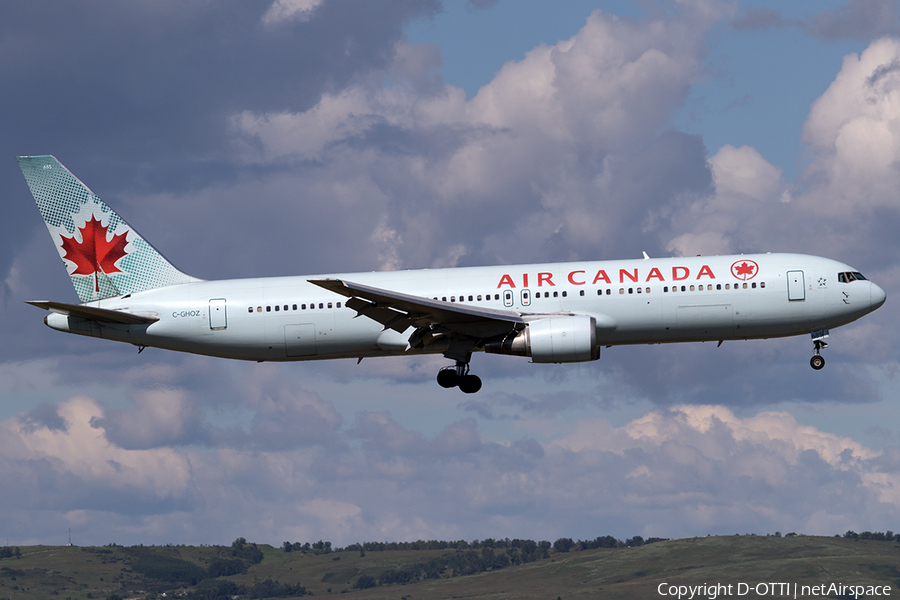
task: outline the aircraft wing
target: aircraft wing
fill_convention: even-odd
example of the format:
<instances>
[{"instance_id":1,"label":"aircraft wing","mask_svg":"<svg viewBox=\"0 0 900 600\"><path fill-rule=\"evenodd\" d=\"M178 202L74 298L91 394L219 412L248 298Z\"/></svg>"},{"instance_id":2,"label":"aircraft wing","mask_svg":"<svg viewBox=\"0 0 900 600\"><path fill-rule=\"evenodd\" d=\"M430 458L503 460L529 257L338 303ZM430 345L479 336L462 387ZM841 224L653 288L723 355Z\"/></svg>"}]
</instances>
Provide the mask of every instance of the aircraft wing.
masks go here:
<instances>
[{"instance_id":1,"label":"aircraft wing","mask_svg":"<svg viewBox=\"0 0 900 600\"><path fill-rule=\"evenodd\" d=\"M440 301L420 296L410 295L333 278L308 279L307 281L350 299L344 305L358 312L357 316L365 316L382 324L385 329L393 329L401 333L411 326L423 327L438 325L448 329L460 331L475 326L497 326L501 329L520 329L525 322L519 312L493 309L464 304Z\"/></svg>"},{"instance_id":2,"label":"aircraft wing","mask_svg":"<svg viewBox=\"0 0 900 600\"><path fill-rule=\"evenodd\" d=\"M48 301L27 301L28 304L53 312L65 315L75 316L94 321L111 323L132 324L150 324L160 319L156 316L143 315L116 310L111 310L88 306Z\"/></svg>"}]
</instances>

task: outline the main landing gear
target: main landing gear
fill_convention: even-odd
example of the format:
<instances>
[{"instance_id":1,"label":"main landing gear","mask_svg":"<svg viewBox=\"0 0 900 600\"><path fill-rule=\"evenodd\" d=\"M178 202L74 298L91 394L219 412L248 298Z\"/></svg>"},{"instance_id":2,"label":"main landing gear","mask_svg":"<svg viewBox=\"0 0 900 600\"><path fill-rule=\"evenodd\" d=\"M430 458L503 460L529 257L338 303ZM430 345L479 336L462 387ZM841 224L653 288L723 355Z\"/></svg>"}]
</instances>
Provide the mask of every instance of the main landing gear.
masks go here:
<instances>
[{"instance_id":1,"label":"main landing gear","mask_svg":"<svg viewBox=\"0 0 900 600\"><path fill-rule=\"evenodd\" d=\"M811 367L815 370L821 370L825 365L825 361L824 357L820 355L820 350L827 348L828 344L824 341L828 336L828 329L814 332L811 334L813 339L814 347L814 355L810 360Z\"/></svg>"},{"instance_id":2,"label":"main landing gear","mask_svg":"<svg viewBox=\"0 0 900 600\"><path fill-rule=\"evenodd\" d=\"M439 385L445 388L459 387L462 392L469 394L474 393L480 390L482 386L482 381L478 376L469 374L469 362L457 361L455 367L446 367L440 370L437 376L437 381Z\"/></svg>"}]
</instances>

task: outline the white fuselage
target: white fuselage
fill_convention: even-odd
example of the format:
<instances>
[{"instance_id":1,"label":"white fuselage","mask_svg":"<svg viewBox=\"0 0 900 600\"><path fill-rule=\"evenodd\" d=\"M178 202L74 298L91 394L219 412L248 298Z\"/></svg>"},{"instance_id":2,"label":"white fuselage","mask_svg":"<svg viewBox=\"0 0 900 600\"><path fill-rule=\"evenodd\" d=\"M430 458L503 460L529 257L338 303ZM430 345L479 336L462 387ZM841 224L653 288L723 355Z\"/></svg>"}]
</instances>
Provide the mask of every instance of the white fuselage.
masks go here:
<instances>
[{"instance_id":1,"label":"white fuselage","mask_svg":"<svg viewBox=\"0 0 900 600\"><path fill-rule=\"evenodd\" d=\"M825 258L794 254L753 255L602 261L361 273L323 276L449 303L516 311L526 322L555 314L589 315L596 319L596 344L611 345L765 338L806 334L847 324L880 306L886 297L880 287L866 280L839 281L839 273L856 271L845 264ZM55 329L147 346L236 359L278 361L441 353L447 346L437 343L418 350L407 345L413 328L401 334L357 313L345 305L346 298L309 282L310 277L279 277L196 282L166 287L87 304L96 307L158 317L155 323L136 325L105 323L52 313L45 320Z\"/></svg>"}]
</instances>

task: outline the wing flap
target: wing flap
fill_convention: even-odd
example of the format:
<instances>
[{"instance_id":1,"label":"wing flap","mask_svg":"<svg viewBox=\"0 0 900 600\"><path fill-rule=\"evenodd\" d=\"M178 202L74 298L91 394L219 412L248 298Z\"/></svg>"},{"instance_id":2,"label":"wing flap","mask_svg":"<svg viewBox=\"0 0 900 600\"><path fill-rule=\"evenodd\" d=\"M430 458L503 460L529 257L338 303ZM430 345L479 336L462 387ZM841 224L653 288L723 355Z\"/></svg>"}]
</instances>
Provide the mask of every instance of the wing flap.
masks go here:
<instances>
[{"instance_id":1,"label":"wing flap","mask_svg":"<svg viewBox=\"0 0 900 600\"><path fill-rule=\"evenodd\" d=\"M384 326L384 330L391 329L401 333L411 326L415 324L415 320L411 318L409 314L386 307L380 307L376 303L357 297L351 297L345 303L346 306L356 311L357 313L356 317L364 316L380 323Z\"/></svg>"},{"instance_id":2,"label":"wing flap","mask_svg":"<svg viewBox=\"0 0 900 600\"><path fill-rule=\"evenodd\" d=\"M153 315L145 315L115 310L104 309L95 307L48 301L27 301L26 303L39 308L64 315L74 316L94 321L111 323L132 324L149 324L158 321L160 317Z\"/></svg>"}]
</instances>

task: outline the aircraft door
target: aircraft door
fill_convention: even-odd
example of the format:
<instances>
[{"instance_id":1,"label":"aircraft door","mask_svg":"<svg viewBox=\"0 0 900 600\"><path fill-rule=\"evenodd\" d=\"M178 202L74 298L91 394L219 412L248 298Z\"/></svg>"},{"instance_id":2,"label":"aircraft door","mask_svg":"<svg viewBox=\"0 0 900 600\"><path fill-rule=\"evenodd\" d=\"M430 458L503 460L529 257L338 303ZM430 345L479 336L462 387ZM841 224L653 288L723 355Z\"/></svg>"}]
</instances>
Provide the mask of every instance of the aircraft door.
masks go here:
<instances>
[{"instance_id":1,"label":"aircraft door","mask_svg":"<svg viewBox=\"0 0 900 600\"><path fill-rule=\"evenodd\" d=\"M312 356L317 354L315 324L309 323L284 326L285 346L286 356L291 357Z\"/></svg>"},{"instance_id":2,"label":"aircraft door","mask_svg":"<svg viewBox=\"0 0 900 600\"><path fill-rule=\"evenodd\" d=\"M799 270L795 271L787 271L788 291L788 297L789 301L801 301L805 300L805 285L804 272Z\"/></svg>"},{"instance_id":3,"label":"aircraft door","mask_svg":"<svg viewBox=\"0 0 900 600\"><path fill-rule=\"evenodd\" d=\"M530 306L531 300L531 295L529 289L522 289L521 292L521 306Z\"/></svg>"},{"instance_id":4,"label":"aircraft door","mask_svg":"<svg viewBox=\"0 0 900 600\"><path fill-rule=\"evenodd\" d=\"M512 307L514 302L513 293L511 290L505 290L503 293L503 300L504 306L508 307Z\"/></svg>"},{"instance_id":5,"label":"aircraft door","mask_svg":"<svg viewBox=\"0 0 900 600\"><path fill-rule=\"evenodd\" d=\"M211 299L209 302L209 326L211 330L217 330L226 329L227 325L226 308L226 299L222 298L217 299Z\"/></svg>"}]
</instances>

